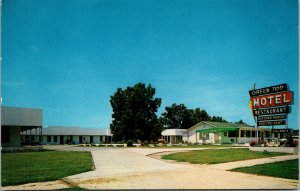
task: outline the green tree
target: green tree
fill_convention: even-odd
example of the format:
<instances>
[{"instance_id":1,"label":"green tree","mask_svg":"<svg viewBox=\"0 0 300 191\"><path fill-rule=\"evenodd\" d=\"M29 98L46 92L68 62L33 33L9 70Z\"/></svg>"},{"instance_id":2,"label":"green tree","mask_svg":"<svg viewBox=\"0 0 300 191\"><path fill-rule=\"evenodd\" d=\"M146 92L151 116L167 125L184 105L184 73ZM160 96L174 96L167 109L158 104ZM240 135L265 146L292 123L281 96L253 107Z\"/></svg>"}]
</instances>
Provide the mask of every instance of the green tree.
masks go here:
<instances>
[{"instance_id":1,"label":"green tree","mask_svg":"<svg viewBox=\"0 0 300 191\"><path fill-rule=\"evenodd\" d=\"M192 117L193 119L193 123L194 125L202 121L209 121L210 119L210 117L206 111L199 108L197 108L191 111L193 111Z\"/></svg>"},{"instance_id":2,"label":"green tree","mask_svg":"<svg viewBox=\"0 0 300 191\"><path fill-rule=\"evenodd\" d=\"M210 121L215 122L228 122L226 120L219 116L213 116Z\"/></svg>"},{"instance_id":3,"label":"green tree","mask_svg":"<svg viewBox=\"0 0 300 191\"><path fill-rule=\"evenodd\" d=\"M165 107L165 111L160 119L160 123L163 127L165 129L171 129L169 128L176 129L185 129L189 128L193 125L192 114L191 110L187 109L187 107L183 104L177 104L173 103L170 107Z\"/></svg>"},{"instance_id":4,"label":"green tree","mask_svg":"<svg viewBox=\"0 0 300 191\"><path fill-rule=\"evenodd\" d=\"M234 123L239 124L247 124L242 121L244 120L238 120L240 121Z\"/></svg>"},{"instance_id":5,"label":"green tree","mask_svg":"<svg viewBox=\"0 0 300 191\"><path fill-rule=\"evenodd\" d=\"M177 104L173 103L170 107L165 107L165 111L161 116L159 119L159 123L162 129L187 129L193 126L202 121L225 122L228 122L219 116L212 116L212 117L203 109L198 108L194 109L189 109L183 104Z\"/></svg>"},{"instance_id":6,"label":"green tree","mask_svg":"<svg viewBox=\"0 0 300 191\"><path fill-rule=\"evenodd\" d=\"M150 83L146 88L146 85L142 83L138 83L132 87L128 87L125 89L118 88L116 92L111 96L110 101L113 110L112 117L112 122L110 126L114 141L125 141L131 140L135 141L139 140L143 141L147 140L149 141L157 139L160 136L161 130L156 114L157 110L161 104L161 98L154 98L155 92L155 88L152 88Z\"/></svg>"}]
</instances>

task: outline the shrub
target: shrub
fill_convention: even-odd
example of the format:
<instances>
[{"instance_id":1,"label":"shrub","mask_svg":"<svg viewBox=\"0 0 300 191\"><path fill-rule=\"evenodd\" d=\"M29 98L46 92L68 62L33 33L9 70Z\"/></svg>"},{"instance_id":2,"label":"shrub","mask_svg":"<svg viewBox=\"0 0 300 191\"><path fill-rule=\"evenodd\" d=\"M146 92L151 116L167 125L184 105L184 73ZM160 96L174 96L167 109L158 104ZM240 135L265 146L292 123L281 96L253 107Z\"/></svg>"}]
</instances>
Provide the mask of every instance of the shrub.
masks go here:
<instances>
[{"instance_id":1,"label":"shrub","mask_svg":"<svg viewBox=\"0 0 300 191\"><path fill-rule=\"evenodd\" d=\"M143 141L145 142L141 142L141 146L148 146L149 142L148 144L148 141Z\"/></svg>"},{"instance_id":2,"label":"shrub","mask_svg":"<svg viewBox=\"0 0 300 191\"><path fill-rule=\"evenodd\" d=\"M134 146L133 145L133 141L132 140L128 140L127 142L127 146L130 147Z\"/></svg>"}]
</instances>

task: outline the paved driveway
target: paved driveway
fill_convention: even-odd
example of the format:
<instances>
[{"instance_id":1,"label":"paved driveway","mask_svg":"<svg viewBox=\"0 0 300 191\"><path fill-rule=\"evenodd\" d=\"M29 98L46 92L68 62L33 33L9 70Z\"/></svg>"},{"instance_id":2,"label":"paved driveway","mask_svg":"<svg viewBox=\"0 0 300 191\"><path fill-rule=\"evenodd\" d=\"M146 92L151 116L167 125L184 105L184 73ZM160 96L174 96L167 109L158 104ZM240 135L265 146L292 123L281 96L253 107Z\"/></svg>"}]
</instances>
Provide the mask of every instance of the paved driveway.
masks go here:
<instances>
[{"instance_id":1,"label":"paved driveway","mask_svg":"<svg viewBox=\"0 0 300 191\"><path fill-rule=\"evenodd\" d=\"M74 185L89 189L152 189L163 188L186 189L277 189L298 188L298 181L278 178L267 177L227 171L219 167L208 165L194 165L179 163L171 163L149 157L147 155L160 152L172 151L195 150L200 150L205 148L189 149L168 149L118 148L91 150L96 169L95 171L85 173L65 178L64 180ZM294 158L299 156L291 156Z\"/></svg>"},{"instance_id":2,"label":"paved driveway","mask_svg":"<svg viewBox=\"0 0 300 191\"><path fill-rule=\"evenodd\" d=\"M67 177L62 180L73 186L79 186L88 189L169 189L167 188L176 189L294 189L298 187L298 181L286 179L252 175L236 172L227 171L223 168L219 166L209 165L194 165L182 163L172 163L152 158L147 155L159 152L170 151L195 150L199 150L204 148L192 149L162 149L128 148L102 148L84 147L62 146L52 147L54 149L62 150L91 151L96 169L93 171ZM36 183L34 188L41 188L42 182L40 186ZM30 188L30 184L26 186L22 189ZM295 158L299 156L291 156ZM235 163L234 167L238 166Z\"/></svg>"}]
</instances>

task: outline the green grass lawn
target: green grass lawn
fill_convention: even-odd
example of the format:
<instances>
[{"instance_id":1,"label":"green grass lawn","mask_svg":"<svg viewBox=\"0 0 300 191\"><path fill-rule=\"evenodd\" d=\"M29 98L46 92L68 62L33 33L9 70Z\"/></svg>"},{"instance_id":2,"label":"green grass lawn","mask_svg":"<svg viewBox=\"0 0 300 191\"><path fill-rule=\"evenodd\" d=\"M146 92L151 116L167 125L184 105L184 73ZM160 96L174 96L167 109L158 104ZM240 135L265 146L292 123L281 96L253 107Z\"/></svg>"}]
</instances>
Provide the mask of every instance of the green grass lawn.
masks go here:
<instances>
[{"instance_id":1,"label":"green grass lawn","mask_svg":"<svg viewBox=\"0 0 300 191\"><path fill-rule=\"evenodd\" d=\"M211 149L195 151L175 153L163 156L162 155L162 159L171 160L175 160L179 162L188 162L196 164L213 164L229 162L261 158L270 157L283 155L287 155L286 153L266 152L259 152L251 151L247 148L238 148L236 149Z\"/></svg>"},{"instance_id":2,"label":"green grass lawn","mask_svg":"<svg viewBox=\"0 0 300 191\"><path fill-rule=\"evenodd\" d=\"M256 166L247 167L232 169L231 171L241 172L253 174L263 175L275 177L285 178L289 179L293 179L298 180L299 178L299 163L298 159L294 159L296 160L291 160L278 162L265 164L255 165Z\"/></svg>"},{"instance_id":3,"label":"green grass lawn","mask_svg":"<svg viewBox=\"0 0 300 191\"><path fill-rule=\"evenodd\" d=\"M147 146L139 147L140 148L149 148L162 149L183 148L214 148L231 147L243 147L240 145L234 145L230 144L216 145L207 144L203 145L196 145L180 146L175 145L171 146L159 146L151 147ZM133 148L135 148L134 146Z\"/></svg>"},{"instance_id":4,"label":"green grass lawn","mask_svg":"<svg viewBox=\"0 0 300 191\"><path fill-rule=\"evenodd\" d=\"M92 157L90 152L76 152L54 151L45 151L43 152L24 152L6 153L2 153L1 169L2 173L1 179L2 181L2 186L15 185L28 183L35 182L39 182L55 180L68 176L92 170L93 166Z\"/></svg>"}]
</instances>

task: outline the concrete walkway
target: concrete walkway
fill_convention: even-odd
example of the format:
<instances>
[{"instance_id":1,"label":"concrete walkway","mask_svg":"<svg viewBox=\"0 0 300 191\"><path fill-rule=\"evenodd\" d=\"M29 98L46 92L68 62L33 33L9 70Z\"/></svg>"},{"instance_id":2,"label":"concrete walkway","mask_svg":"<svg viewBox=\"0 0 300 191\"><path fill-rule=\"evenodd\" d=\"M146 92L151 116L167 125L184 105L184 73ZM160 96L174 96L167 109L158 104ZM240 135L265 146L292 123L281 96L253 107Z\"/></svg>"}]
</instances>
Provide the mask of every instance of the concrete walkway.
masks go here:
<instances>
[{"instance_id":1,"label":"concrete walkway","mask_svg":"<svg viewBox=\"0 0 300 191\"><path fill-rule=\"evenodd\" d=\"M209 165L207 165L211 168L222 170L228 170L236 168L243 167L254 166L254 165L270 163L282 161L289 160L291 160L299 158L299 156L297 155L286 155L284 156L279 156L268 158L255 159L249 160L232 162L224 163Z\"/></svg>"},{"instance_id":2,"label":"concrete walkway","mask_svg":"<svg viewBox=\"0 0 300 191\"><path fill-rule=\"evenodd\" d=\"M105 148L59 147L60 150L79 150L83 151L87 150L91 151L96 169L93 171L67 177L62 180L61 186L71 185L72 186L78 186L87 189L294 189L298 188L298 180L293 180L247 174L236 172L227 171L225 170L241 166L281 160L287 160L297 158L297 155L291 155L284 157L273 157L269 159L258 159L214 165L194 165L179 163L171 163L149 157L147 155L160 152L173 151L196 150L200 150L205 148L191 149L161 149L127 148ZM44 188L42 183L36 183L34 187L29 184L16 187L5 187L4 190L13 189L52 189L52 187Z\"/></svg>"}]
</instances>

